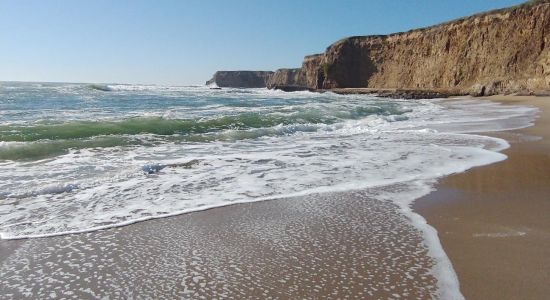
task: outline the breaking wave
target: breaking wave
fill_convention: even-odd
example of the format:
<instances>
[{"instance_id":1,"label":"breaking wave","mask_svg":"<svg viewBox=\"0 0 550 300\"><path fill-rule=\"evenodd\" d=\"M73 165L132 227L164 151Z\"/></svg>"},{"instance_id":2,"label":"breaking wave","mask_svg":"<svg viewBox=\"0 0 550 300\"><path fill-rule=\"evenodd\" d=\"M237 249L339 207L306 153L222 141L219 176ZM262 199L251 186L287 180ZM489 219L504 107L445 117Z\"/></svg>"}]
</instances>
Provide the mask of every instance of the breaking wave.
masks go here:
<instances>
[{"instance_id":1,"label":"breaking wave","mask_svg":"<svg viewBox=\"0 0 550 300\"><path fill-rule=\"evenodd\" d=\"M96 84L92 84L88 86L90 89L99 91L108 92L114 90L108 85Z\"/></svg>"}]
</instances>

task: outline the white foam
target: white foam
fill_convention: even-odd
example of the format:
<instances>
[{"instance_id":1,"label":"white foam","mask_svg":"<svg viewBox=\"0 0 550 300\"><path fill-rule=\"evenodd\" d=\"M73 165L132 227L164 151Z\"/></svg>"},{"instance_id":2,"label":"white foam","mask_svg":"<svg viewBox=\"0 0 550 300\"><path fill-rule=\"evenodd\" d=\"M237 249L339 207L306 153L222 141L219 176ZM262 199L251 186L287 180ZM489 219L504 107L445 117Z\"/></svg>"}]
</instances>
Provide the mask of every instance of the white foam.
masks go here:
<instances>
[{"instance_id":1,"label":"white foam","mask_svg":"<svg viewBox=\"0 0 550 300\"><path fill-rule=\"evenodd\" d=\"M509 145L503 140L471 135L440 132L434 129L450 116L438 102L407 103L414 109L397 120L395 116L371 116L358 120L351 120L331 125L309 124L278 125L272 128L251 129L249 136L259 139L209 143L199 146L192 144L164 144L154 147L133 147L106 149L99 151L82 150L73 152L29 169L18 163L6 164L5 168L11 176L6 176L3 187L8 191L16 186L25 193L31 190L47 190L49 186L61 186L68 183L79 185L78 196L85 201L101 198L110 203L112 198L123 199L115 209L117 217L142 220L143 216L135 216L123 208L142 201L144 205L155 200L148 189L172 199L148 212L153 216L167 215L167 212L185 212L197 206L212 206L291 195L300 192L316 192L320 189L329 190L344 185L363 187L409 180L421 177L432 178L464 170L465 160L474 161L483 147L491 151L500 151ZM207 163L196 169L162 170L160 182L180 186L184 183L195 185L184 191L163 191L154 178L140 177L141 173L128 170L139 170L144 163L175 163L198 158ZM454 118L464 124L471 120L481 122L477 108L487 109L487 103L469 103L459 109L453 108ZM49 223L23 230L24 234L2 232L4 238L25 237L31 234L56 234L65 232L55 230L56 224ZM94 212L94 221L83 219L76 223L83 227L95 228L93 222L121 224L100 218L106 212ZM57 210L64 211L70 193L52 201L50 212L55 215ZM33 218L31 211L21 210L21 212L2 217L2 223L10 223L12 219ZM220 133L227 138L236 135L249 135L242 131L228 130ZM2 147L10 147L16 144L3 142ZM257 161L268 161L259 168ZM25 183L23 178L36 178ZM287 178L297 178L290 184ZM280 93L262 90L261 93ZM491 111L498 111L498 107L491 107ZM509 111L500 116L504 120ZM90 211L80 217L90 216ZM53 169L56 176L49 176ZM494 153L500 160L502 155ZM220 199L220 192L226 196ZM265 174L260 179L257 174Z\"/></svg>"},{"instance_id":2,"label":"white foam","mask_svg":"<svg viewBox=\"0 0 550 300\"><path fill-rule=\"evenodd\" d=\"M273 129L258 129L282 131L282 135L267 136L263 133L254 136L265 136L252 140L222 141L203 144L164 144L153 147L133 147L105 149L101 151L80 150L29 168L20 168L20 162L5 166L11 176L5 178L6 190L19 186L13 194L26 194L30 190L39 195L48 194L48 207L41 207L42 199L29 198L25 209L12 211L11 207L0 206L1 224L19 223L23 220L32 220L32 226L10 227L9 231L2 231L2 238L18 238L60 234L120 225L155 217L159 217L235 203L330 191L363 188L413 180L428 180L464 170L470 167L504 159L503 155L496 152L509 146L504 140L473 135L437 132L423 129L406 129L407 124L415 121L388 122L382 118L371 116L364 119L337 124L309 132L306 127L297 132L287 126L277 126ZM141 168L145 163L176 164L199 158L203 163L193 168L167 168L152 176L142 176ZM62 186L65 182L80 188L73 193L71 188L65 193L43 193L51 186ZM39 218L45 211L48 216L59 216L56 222L45 222ZM74 209L79 213L67 216L65 211ZM35 178L26 182L22 178ZM44 212L37 215L34 209Z\"/></svg>"}]
</instances>

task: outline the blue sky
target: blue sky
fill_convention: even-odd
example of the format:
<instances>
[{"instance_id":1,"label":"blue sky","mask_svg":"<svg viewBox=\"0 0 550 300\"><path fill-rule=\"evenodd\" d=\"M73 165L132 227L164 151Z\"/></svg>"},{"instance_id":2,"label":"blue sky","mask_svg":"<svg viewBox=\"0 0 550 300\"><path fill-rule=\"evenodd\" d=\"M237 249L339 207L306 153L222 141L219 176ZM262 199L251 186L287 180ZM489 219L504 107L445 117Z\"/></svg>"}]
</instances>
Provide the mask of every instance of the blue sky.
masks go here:
<instances>
[{"instance_id":1,"label":"blue sky","mask_svg":"<svg viewBox=\"0 0 550 300\"><path fill-rule=\"evenodd\" d=\"M430 25L482 11L514 5L524 1L518 0L342 0L338 1L304 0L180 0L135 1L111 0L0 0L0 80L125 83L188 84L202 84L217 70L272 70L283 67L299 67L304 55L322 52L331 43L345 36L392 33Z\"/></svg>"}]
</instances>

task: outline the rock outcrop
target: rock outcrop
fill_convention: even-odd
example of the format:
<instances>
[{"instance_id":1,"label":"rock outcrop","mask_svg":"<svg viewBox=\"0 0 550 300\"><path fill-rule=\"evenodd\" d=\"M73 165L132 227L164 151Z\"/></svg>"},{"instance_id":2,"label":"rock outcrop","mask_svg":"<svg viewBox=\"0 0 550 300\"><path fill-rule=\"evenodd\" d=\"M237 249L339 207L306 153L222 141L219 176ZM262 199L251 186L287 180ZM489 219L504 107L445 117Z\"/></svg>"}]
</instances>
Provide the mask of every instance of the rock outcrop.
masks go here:
<instances>
[{"instance_id":1,"label":"rock outcrop","mask_svg":"<svg viewBox=\"0 0 550 300\"><path fill-rule=\"evenodd\" d=\"M274 73L270 71L217 71L210 80L206 81L206 85L216 85L219 87L252 88L259 88L266 87L269 79L272 75Z\"/></svg>"},{"instance_id":2,"label":"rock outcrop","mask_svg":"<svg viewBox=\"0 0 550 300\"><path fill-rule=\"evenodd\" d=\"M459 94L489 95L491 94L546 90L550 89L550 1L531 1L525 4L510 8L488 12L426 28L388 35L351 37L339 41L329 46L323 54L305 58L301 71L308 87L318 89L351 88L385 88L429 90L444 89Z\"/></svg>"},{"instance_id":3,"label":"rock outcrop","mask_svg":"<svg viewBox=\"0 0 550 300\"><path fill-rule=\"evenodd\" d=\"M279 69L274 72L270 71L217 71L210 80L206 81L206 85L215 85L219 87L250 88L261 88L280 89L286 91L310 90L305 81L301 68L296 68L294 69Z\"/></svg>"},{"instance_id":4,"label":"rock outcrop","mask_svg":"<svg viewBox=\"0 0 550 300\"><path fill-rule=\"evenodd\" d=\"M293 69L277 69L274 73L270 78L267 83L267 87L271 89L280 86L305 86L303 79L302 73L300 68Z\"/></svg>"}]
</instances>

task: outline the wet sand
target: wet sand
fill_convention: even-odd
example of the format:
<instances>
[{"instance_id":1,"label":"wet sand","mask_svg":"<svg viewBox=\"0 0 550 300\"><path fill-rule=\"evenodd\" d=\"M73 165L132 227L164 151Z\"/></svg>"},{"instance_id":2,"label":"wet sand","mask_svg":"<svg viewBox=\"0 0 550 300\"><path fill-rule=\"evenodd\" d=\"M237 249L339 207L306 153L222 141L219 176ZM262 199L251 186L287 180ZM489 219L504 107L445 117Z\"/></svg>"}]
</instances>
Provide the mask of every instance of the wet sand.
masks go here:
<instances>
[{"instance_id":1,"label":"wet sand","mask_svg":"<svg viewBox=\"0 0 550 300\"><path fill-rule=\"evenodd\" d=\"M313 299L323 298L388 299L431 299L437 294L436 279L429 273L433 263L424 246L421 233L413 228L393 202L367 199L362 191L341 193L333 193L234 205L173 217L143 222L128 226L81 234L0 242L0 299L35 299L65 297L69 299L86 299L106 297L117 299Z\"/></svg>"},{"instance_id":2,"label":"wet sand","mask_svg":"<svg viewBox=\"0 0 550 300\"><path fill-rule=\"evenodd\" d=\"M489 99L503 103L535 105L541 109L540 117L536 121L535 126L519 130L487 134L508 140L512 147L502 152L508 156L508 160L487 166L475 168L463 173L444 178L437 186L437 190L425 197L416 201L413 208L427 219L428 223L437 229L444 249L449 257L458 276L462 292L466 299L550 299L550 97L493 96Z\"/></svg>"}]
</instances>

